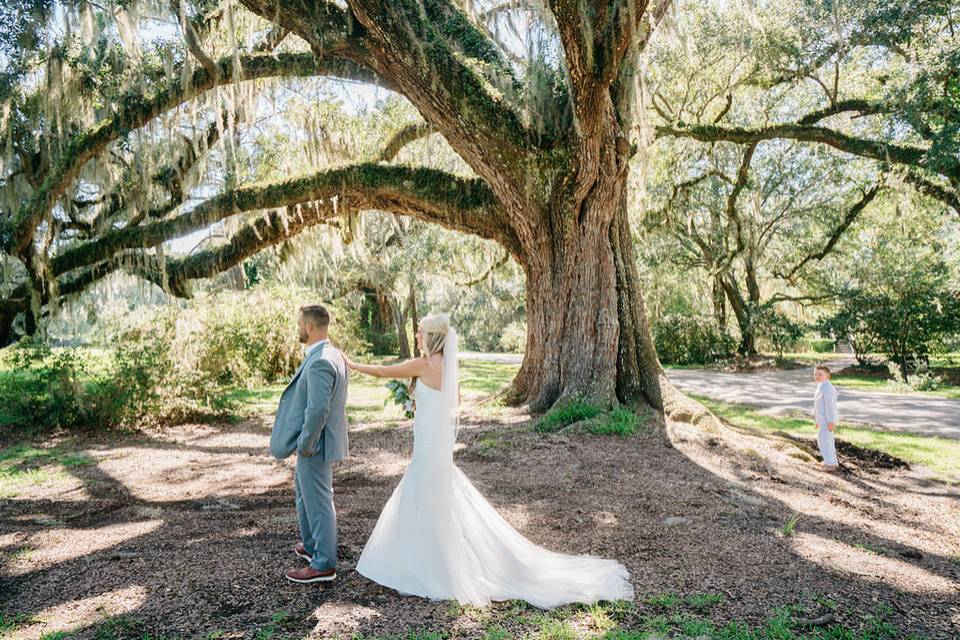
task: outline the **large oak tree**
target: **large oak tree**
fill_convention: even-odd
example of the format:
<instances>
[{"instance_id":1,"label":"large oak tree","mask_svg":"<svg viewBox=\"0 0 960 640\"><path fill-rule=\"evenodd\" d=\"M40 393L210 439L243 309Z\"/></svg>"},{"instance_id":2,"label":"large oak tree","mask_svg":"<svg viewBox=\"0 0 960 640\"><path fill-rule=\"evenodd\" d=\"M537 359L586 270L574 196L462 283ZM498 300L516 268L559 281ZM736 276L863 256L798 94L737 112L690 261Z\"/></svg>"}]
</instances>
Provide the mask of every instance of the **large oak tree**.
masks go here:
<instances>
[{"instance_id":1,"label":"large oak tree","mask_svg":"<svg viewBox=\"0 0 960 640\"><path fill-rule=\"evenodd\" d=\"M512 397L540 410L564 399L584 398L603 405L644 402L661 406L661 371L649 336L627 214L627 180L636 107L638 60L670 1L623 0L606 2L492 3L477 8L481 16L449 0L241 1L246 9L275 25L256 52L235 51L219 59L205 50L204 37L223 19L216 5L187 6L172 2L189 56L140 75L152 78L148 88L131 92L87 122L43 121L43 132L58 144L13 145L7 192L17 188L22 200L5 216L4 243L26 274L4 302L8 328L12 309L34 317L40 308L117 268L126 268L184 296L191 280L215 274L296 231L348 211L377 209L415 217L499 242L522 267L526 277L528 332L524 363L512 386ZM122 191L83 197L83 182L92 165L139 129L210 90L262 77L332 76L380 85L405 96L424 119L391 146L438 132L477 176L464 178L431 169L388 164L392 149L385 149L382 160L343 166L270 184L227 184L222 192L189 209L179 206L185 196L170 177L183 174L193 160L191 149L208 146L189 139L155 180L167 191L155 210L140 211L131 220ZM143 250L245 211L268 212L240 227L226 243L182 259L163 259ZM539 53L520 60L491 24L519 19L545 36ZM308 43L310 53L270 52L288 32Z\"/></svg>"}]
</instances>

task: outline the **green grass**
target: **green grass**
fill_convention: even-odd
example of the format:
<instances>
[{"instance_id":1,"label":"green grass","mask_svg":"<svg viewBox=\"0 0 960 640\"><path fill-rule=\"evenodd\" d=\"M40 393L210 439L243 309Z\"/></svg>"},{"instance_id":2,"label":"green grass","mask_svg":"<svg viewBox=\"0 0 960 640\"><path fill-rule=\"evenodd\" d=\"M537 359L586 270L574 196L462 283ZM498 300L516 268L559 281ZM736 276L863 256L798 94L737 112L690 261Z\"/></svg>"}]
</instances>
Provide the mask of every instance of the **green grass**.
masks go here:
<instances>
[{"instance_id":1,"label":"green grass","mask_svg":"<svg viewBox=\"0 0 960 640\"><path fill-rule=\"evenodd\" d=\"M960 477L960 440L904 433L879 431L848 425L841 423L836 432L838 438L866 448L877 450L903 459L913 464L923 465L941 474ZM782 431L811 439L816 437L816 430L811 419L767 415L747 407L722 402L694 395L696 399L718 416L739 427L763 431Z\"/></svg>"},{"instance_id":2,"label":"green grass","mask_svg":"<svg viewBox=\"0 0 960 640\"><path fill-rule=\"evenodd\" d=\"M543 433L555 432L576 423L582 431L597 435L611 435L625 437L633 436L645 424L647 413L639 414L624 407L619 407L606 412L593 404L575 401L554 407L534 422L533 430Z\"/></svg>"},{"instance_id":3,"label":"green grass","mask_svg":"<svg viewBox=\"0 0 960 640\"><path fill-rule=\"evenodd\" d=\"M66 470L93 464L93 460L85 454L67 450L62 447L41 448L20 443L0 451L0 498L15 497L24 487L41 485L51 481L67 478Z\"/></svg>"},{"instance_id":4,"label":"green grass","mask_svg":"<svg viewBox=\"0 0 960 640\"><path fill-rule=\"evenodd\" d=\"M279 612L272 615L269 623L259 628L254 635L254 640L271 640L274 638L293 622L289 613L285 612Z\"/></svg>"},{"instance_id":5,"label":"green grass","mask_svg":"<svg viewBox=\"0 0 960 640\"><path fill-rule=\"evenodd\" d=\"M960 387L954 386L945 386L935 390L925 391L916 391L904 390L904 388L889 380L877 377L862 375L832 375L831 380L837 387L860 390L911 395L922 395L956 400L960 400Z\"/></svg>"},{"instance_id":6,"label":"green grass","mask_svg":"<svg viewBox=\"0 0 960 640\"><path fill-rule=\"evenodd\" d=\"M594 405L581 402L572 402L558 406L555 406L535 422L534 429L539 432L554 432L577 422L593 418L603 413L602 409Z\"/></svg>"},{"instance_id":7,"label":"green grass","mask_svg":"<svg viewBox=\"0 0 960 640\"><path fill-rule=\"evenodd\" d=\"M814 617L822 612L823 604L815 605L817 611L808 611L800 607L790 607L773 611L762 625L753 625L735 621L718 624L704 614L724 601L724 596L713 593L692 594L684 596L673 593L661 593L643 598L639 609L631 603L600 603L593 605L573 605L548 611L540 611L518 604L506 610L501 609L482 628L483 640L533 639L540 640L649 640L671 638L697 638L705 640L888 640L903 637L889 619L893 614L889 608L881 606L876 611L861 614L855 631L837 624L811 629L802 629L796 619ZM428 638L421 631L409 635L363 636L363 640L400 640L406 638ZM455 633L441 633L433 637L456 637Z\"/></svg>"},{"instance_id":8,"label":"green grass","mask_svg":"<svg viewBox=\"0 0 960 640\"><path fill-rule=\"evenodd\" d=\"M143 640L150 637L149 635L142 633L144 623L141 618L128 614L121 614L106 618L97 626L93 640L116 640L133 636L139 637Z\"/></svg>"},{"instance_id":9,"label":"green grass","mask_svg":"<svg viewBox=\"0 0 960 640\"><path fill-rule=\"evenodd\" d=\"M462 394L487 395L498 392L512 381L519 369L519 365L473 360L462 360L460 364L460 381Z\"/></svg>"},{"instance_id":10,"label":"green grass","mask_svg":"<svg viewBox=\"0 0 960 640\"><path fill-rule=\"evenodd\" d=\"M780 528L780 532L785 536L792 536L796 530L796 526L799 520L799 514L795 514L790 517L784 525Z\"/></svg>"},{"instance_id":11,"label":"green grass","mask_svg":"<svg viewBox=\"0 0 960 640\"><path fill-rule=\"evenodd\" d=\"M390 392L384 386L388 380L354 373L350 377L347 410L348 418L355 423L386 421L391 424L402 424L407 422L399 406L392 403L384 404ZM500 390L512 380L518 369L516 365L477 361L462 361L460 369L461 389L464 399L488 396ZM275 411L285 383L249 388L235 388L228 393L228 398L239 403L242 413L249 415L268 414ZM502 403L492 402L480 412L493 417L503 410ZM371 362L390 362L392 358L382 356L371 358Z\"/></svg>"}]
</instances>

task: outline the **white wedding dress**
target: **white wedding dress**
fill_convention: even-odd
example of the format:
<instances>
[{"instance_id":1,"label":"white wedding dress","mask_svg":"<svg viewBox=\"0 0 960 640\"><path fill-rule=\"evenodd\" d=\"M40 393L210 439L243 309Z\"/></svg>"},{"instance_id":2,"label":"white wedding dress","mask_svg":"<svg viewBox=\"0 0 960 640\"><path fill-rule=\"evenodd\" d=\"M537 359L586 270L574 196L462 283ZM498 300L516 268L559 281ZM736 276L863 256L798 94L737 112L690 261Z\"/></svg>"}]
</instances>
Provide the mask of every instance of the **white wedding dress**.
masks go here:
<instances>
[{"instance_id":1,"label":"white wedding dress","mask_svg":"<svg viewBox=\"0 0 960 640\"><path fill-rule=\"evenodd\" d=\"M575 602L590 603L602 600L632 600L634 592L626 568L618 562L590 556L572 556L553 552L528 541L505 521L455 465L452 456L456 433L454 393L446 394L421 382L415 386L414 453L403 477L384 508L356 567L359 573L376 582L400 592L435 599L454 599L464 604L480 606L499 600L521 599L544 609ZM448 335L444 361L444 386L456 380L456 339Z\"/></svg>"}]
</instances>

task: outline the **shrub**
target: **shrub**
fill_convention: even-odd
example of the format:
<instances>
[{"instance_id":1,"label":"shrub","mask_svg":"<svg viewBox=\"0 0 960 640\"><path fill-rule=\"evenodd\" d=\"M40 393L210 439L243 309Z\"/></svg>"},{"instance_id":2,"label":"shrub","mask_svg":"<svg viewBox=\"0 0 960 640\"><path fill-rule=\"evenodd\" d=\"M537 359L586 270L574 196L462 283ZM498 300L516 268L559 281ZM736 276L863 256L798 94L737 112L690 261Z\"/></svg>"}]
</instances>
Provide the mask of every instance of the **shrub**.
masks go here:
<instances>
[{"instance_id":1,"label":"shrub","mask_svg":"<svg viewBox=\"0 0 960 640\"><path fill-rule=\"evenodd\" d=\"M732 356L736 347L736 341L727 333L716 326L712 319L700 316L692 316L672 314L660 317L653 325L653 336L658 355L662 363L683 365L694 364L708 364Z\"/></svg>"},{"instance_id":2,"label":"shrub","mask_svg":"<svg viewBox=\"0 0 960 640\"><path fill-rule=\"evenodd\" d=\"M521 353L525 350L526 342L526 327L524 323L519 321L515 321L510 324L503 330L500 340L500 345L504 351L511 353Z\"/></svg>"},{"instance_id":3,"label":"shrub","mask_svg":"<svg viewBox=\"0 0 960 640\"><path fill-rule=\"evenodd\" d=\"M113 369L109 356L84 348L52 348L39 340L27 338L6 350L4 356L4 368L0 375L0 424L40 431L61 428L70 428L92 424L116 425L120 421L118 415L122 401L113 382Z\"/></svg>"},{"instance_id":4,"label":"shrub","mask_svg":"<svg viewBox=\"0 0 960 640\"><path fill-rule=\"evenodd\" d=\"M784 314L771 306L767 305L755 309L751 315L751 326L756 336L766 339L779 358L783 357L784 352L791 350L795 347L802 337L804 330L801 325L793 321Z\"/></svg>"},{"instance_id":5,"label":"shrub","mask_svg":"<svg viewBox=\"0 0 960 640\"><path fill-rule=\"evenodd\" d=\"M818 353L828 353L833 351L835 343L834 339L826 338L821 339L812 339L807 342L811 351Z\"/></svg>"},{"instance_id":6,"label":"shrub","mask_svg":"<svg viewBox=\"0 0 960 640\"><path fill-rule=\"evenodd\" d=\"M6 354L7 365L15 370L0 372L0 419L9 424L47 428L87 425L106 426L177 422L223 415L235 409L226 387L279 381L292 374L304 355L296 335L295 314L301 303L320 298L313 292L297 288L265 287L239 292L223 292L179 306L169 305L144 310L135 321L116 328L108 339L110 347L105 357L92 357L90 349L66 348L52 350L39 342L23 341ZM331 340L352 355L364 356L369 347L362 336L356 311L331 303Z\"/></svg>"}]
</instances>

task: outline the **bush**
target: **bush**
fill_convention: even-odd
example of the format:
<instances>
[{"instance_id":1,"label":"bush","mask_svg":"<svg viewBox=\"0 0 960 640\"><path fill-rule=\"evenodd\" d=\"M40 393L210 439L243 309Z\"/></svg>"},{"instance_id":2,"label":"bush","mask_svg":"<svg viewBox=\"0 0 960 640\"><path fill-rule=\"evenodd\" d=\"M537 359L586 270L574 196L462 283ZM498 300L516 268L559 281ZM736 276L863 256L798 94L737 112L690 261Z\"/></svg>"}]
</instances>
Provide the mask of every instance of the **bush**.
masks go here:
<instances>
[{"instance_id":1,"label":"bush","mask_svg":"<svg viewBox=\"0 0 960 640\"><path fill-rule=\"evenodd\" d=\"M861 353L860 344L870 343L899 365L899 378L903 380L932 354L943 350L950 340L960 333L960 295L950 288L943 274L935 273L925 280L921 273L914 282L902 283L898 288L873 292L863 289L852 289L842 292L840 307L835 314L824 322L824 326L837 330L839 335L846 335L857 341L857 354Z\"/></svg>"},{"instance_id":2,"label":"bush","mask_svg":"<svg viewBox=\"0 0 960 640\"><path fill-rule=\"evenodd\" d=\"M683 365L696 364L708 364L730 357L736 348L736 342L732 336L718 328L710 318L675 314L661 316L653 325L653 337L658 355L662 363Z\"/></svg>"},{"instance_id":3,"label":"bush","mask_svg":"<svg viewBox=\"0 0 960 640\"><path fill-rule=\"evenodd\" d=\"M109 358L90 349L80 348L51 348L43 342L28 338L6 350L3 358L4 369L0 374L0 424L40 431L102 423L112 427L119 423L118 413L123 401L112 381L113 377Z\"/></svg>"},{"instance_id":4,"label":"bush","mask_svg":"<svg viewBox=\"0 0 960 640\"><path fill-rule=\"evenodd\" d=\"M166 305L147 310L134 322L116 329L108 339L110 347L105 356L92 357L90 349L66 348L52 350L41 342L25 341L7 352L6 361L13 371L0 372L0 419L9 424L50 428L90 425L105 426L169 423L223 416L236 408L227 391L230 386L282 381L292 374L304 355L298 340L295 319L299 305L320 298L312 291L292 288L272 287L224 293L188 302L185 306ZM364 356L369 348L360 330L357 312L331 303L331 341L352 355Z\"/></svg>"},{"instance_id":5,"label":"bush","mask_svg":"<svg viewBox=\"0 0 960 640\"><path fill-rule=\"evenodd\" d=\"M504 329L500 339L500 344L504 351L511 353L521 353L525 350L526 344L526 325L522 322L517 321L510 324Z\"/></svg>"},{"instance_id":6,"label":"bush","mask_svg":"<svg viewBox=\"0 0 960 640\"><path fill-rule=\"evenodd\" d=\"M828 338L822 339L812 339L807 342L811 351L818 353L828 353L834 351L835 340Z\"/></svg>"},{"instance_id":7,"label":"bush","mask_svg":"<svg viewBox=\"0 0 960 640\"><path fill-rule=\"evenodd\" d=\"M799 324L794 322L785 315L771 306L767 305L757 308L751 315L751 326L756 335L766 340L780 359L785 351L793 350L803 336L804 328Z\"/></svg>"}]
</instances>

